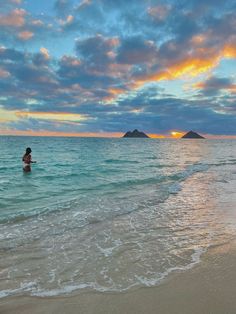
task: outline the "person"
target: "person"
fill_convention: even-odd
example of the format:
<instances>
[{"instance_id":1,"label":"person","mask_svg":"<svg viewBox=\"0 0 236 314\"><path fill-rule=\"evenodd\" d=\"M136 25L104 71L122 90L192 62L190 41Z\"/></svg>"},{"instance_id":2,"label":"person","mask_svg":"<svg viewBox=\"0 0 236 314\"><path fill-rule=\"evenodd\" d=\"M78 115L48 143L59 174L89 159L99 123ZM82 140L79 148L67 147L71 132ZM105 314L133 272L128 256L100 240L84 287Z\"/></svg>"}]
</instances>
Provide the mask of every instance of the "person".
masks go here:
<instances>
[{"instance_id":1,"label":"person","mask_svg":"<svg viewBox=\"0 0 236 314\"><path fill-rule=\"evenodd\" d=\"M30 147L26 148L26 151L22 158L23 164L24 162L23 167L23 171L26 172L30 172L31 170L31 163L36 163L36 161L32 161L31 153L32 151Z\"/></svg>"}]
</instances>

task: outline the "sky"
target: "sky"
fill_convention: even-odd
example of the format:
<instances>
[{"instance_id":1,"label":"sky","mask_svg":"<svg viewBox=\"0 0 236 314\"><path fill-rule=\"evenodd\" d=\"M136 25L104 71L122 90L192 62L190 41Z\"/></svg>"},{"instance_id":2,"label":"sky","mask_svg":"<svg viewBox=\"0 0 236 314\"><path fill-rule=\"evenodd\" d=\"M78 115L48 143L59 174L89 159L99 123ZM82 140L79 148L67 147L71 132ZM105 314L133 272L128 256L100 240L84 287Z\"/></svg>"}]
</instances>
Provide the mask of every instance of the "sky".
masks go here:
<instances>
[{"instance_id":1,"label":"sky","mask_svg":"<svg viewBox=\"0 0 236 314\"><path fill-rule=\"evenodd\" d=\"M154 137L177 137L187 131L192 130L213 137L236 137L236 2L232 0L116 0L0 0L0 134L27 135L118 136L136 128Z\"/></svg>"}]
</instances>

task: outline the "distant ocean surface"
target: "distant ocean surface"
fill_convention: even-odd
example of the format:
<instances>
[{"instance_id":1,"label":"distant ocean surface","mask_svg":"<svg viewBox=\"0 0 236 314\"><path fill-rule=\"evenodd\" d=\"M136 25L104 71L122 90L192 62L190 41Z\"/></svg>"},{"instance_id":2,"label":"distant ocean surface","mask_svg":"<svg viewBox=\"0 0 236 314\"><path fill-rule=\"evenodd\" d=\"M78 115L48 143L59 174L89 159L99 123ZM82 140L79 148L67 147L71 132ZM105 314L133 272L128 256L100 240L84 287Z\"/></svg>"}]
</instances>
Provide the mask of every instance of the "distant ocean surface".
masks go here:
<instances>
[{"instance_id":1,"label":"distant ocean surface","mask_svg":"<svg viewBox=\"0 0 236 314\"><path fill-rule=\"evenodd\" d=\"M181 140L74 138L9 137L0 137L0 297L15 295L53 296L86 291L120 292L144 286L156 286L173 271L183 271L190 268L201 260L201 256L209 247L220 245L235 238L236 232L236 205L235 201L236 179L236 140ZM38 162L32 165L32 172L25 174L22 170L22 156L29 145L32 150L32 158Z\"/></svg>"}]
</instances>

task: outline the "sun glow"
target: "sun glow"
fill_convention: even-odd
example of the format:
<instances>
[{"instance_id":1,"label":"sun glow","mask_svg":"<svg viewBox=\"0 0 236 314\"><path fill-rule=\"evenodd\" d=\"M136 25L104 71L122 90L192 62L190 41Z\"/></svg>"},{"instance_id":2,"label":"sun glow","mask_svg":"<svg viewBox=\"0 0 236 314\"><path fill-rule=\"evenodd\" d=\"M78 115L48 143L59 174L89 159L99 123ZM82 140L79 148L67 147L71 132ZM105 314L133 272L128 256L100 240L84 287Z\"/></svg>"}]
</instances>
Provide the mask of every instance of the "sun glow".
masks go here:
<instances>
[{"instance_id":1,"label":"sun glow","mask_svg":"<svg viewBox=\"0 0 236 314\"><path fill-rule=\"evenodd\" d=\"M182 132L176 131L172 131L171 134L172 138L180 138L186 133Z\"/></svg>"}]
</instances>

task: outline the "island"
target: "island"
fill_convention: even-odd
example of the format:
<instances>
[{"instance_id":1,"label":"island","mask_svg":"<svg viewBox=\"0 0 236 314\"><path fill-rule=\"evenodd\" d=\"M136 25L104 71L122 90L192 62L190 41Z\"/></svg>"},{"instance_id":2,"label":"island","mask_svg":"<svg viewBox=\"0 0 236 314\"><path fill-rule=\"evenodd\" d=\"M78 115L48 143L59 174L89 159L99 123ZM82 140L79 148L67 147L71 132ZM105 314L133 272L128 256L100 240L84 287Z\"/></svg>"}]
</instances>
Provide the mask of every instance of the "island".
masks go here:
<instances>
[{"instance_id":1,"label":"island","mask_svg":"<svg viewBox=\"0 0 236 314\"><path fill-rule=\"evenodd\" d=\"M141 132L136 129L133 131L129 131L125 133L123 137L126 138L148 138L150 137L143 132Z\"/></svg>"},{"instance_id":2,"label":"island","mask_svg":"<svg viewBox=\"0 0 236 314\"><path fill-rule=\"evenodd\" d=\"M191 131L187 132L184 136L183 134L182 139L205 139L204 137L195 132Z\"/></svg>"}]
</instances>

